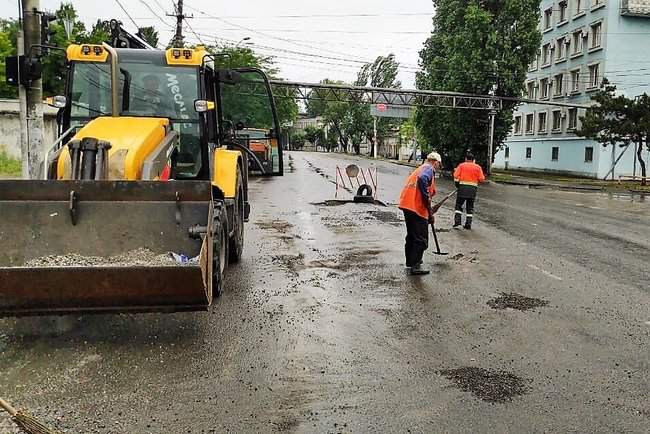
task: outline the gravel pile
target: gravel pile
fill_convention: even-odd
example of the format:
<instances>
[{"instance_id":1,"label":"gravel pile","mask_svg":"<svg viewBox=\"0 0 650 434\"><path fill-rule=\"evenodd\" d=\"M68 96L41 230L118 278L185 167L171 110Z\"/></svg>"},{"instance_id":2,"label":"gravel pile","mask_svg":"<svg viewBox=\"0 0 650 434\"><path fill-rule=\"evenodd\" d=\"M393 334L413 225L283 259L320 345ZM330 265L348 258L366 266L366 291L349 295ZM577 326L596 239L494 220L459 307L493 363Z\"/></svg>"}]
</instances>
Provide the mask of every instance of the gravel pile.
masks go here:
<instances>
[{"instance_id":1,"label":"gravel pile","mask_svg":"<svg viewBox=\"0 0 650 434\"><path fill-rule=\"evenodd\" d=\"M455 369L441 371L440 374L453 382L455 386L466 392L470 392L482 400L487 402L496 403L503 403L508 401L512 401L512 398L523 394L528 390L528 385L529 381L507 372L497 371L492 371L476 367L464 367Z\"/></svg>"},{"instance_id":2,"label":"gravel pile","mask_svg":"<svg viewBox=\"0 0 650 434\"><path fill-rule=\"evenodd\" d=\"M139 248L119 255L110 257L84 256L76 254L58 255L50 255L32 259L23 264L28 267L87 267L102 266L123 267L146 266L173 266L184 265L178 263L169 253L165 254L156 254L150 250L145 248ZM191 263L186 264L191 266Z\"/></svg>"},{"instance_id":3,"label":"gravel pile","mask_svg":"<svg viewBox=\"0 0 650 434\"><path fill-rule=\"evenodd\" d=\"M528 297L515 293L502 293L501 296L488 301L487 304L494 309L501 310L509 308L523 311L546 306L550 303L546 300Z\"/></svg>"}]
</instances>

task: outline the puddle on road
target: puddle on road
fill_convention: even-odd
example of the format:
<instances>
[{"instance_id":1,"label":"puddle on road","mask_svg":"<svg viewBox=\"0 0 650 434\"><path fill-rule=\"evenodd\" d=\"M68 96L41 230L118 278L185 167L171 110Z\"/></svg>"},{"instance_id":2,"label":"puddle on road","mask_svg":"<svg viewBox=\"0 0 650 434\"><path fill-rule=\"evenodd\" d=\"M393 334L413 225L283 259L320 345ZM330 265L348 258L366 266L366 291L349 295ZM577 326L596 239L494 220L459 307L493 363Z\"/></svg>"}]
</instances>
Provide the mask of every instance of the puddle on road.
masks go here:
<instances>
[{"instance_id":1,"label":"puddle on road","mask_svg":"<svg viewBox=\"0 0 650 434\"><path fill-rule=\"evenodd\" d=\"M545 307L550 303L546 300L527 297L514 293L501 293L501 296L488 301L487 303L491 308L499 310L509 309L507 308L523 311L525 311L540 307Z\"/></svg>"},{"instance_id":2,"label":"puddle on road","mask_svg":"<svg viewBox=\"0 0 650 434\"><path fill-rule=\"evenodd\" d=\"M470 392L475 396L484 401L492 403L503 403L511 401L514 397L522 395L528 391L528 385L532 380L527 380L510 373L502 371L493 371L476 367L462 367L460 368L440 371L441 375L453 382L456 387L466 392Z\"/></svg>"}]
</instances>

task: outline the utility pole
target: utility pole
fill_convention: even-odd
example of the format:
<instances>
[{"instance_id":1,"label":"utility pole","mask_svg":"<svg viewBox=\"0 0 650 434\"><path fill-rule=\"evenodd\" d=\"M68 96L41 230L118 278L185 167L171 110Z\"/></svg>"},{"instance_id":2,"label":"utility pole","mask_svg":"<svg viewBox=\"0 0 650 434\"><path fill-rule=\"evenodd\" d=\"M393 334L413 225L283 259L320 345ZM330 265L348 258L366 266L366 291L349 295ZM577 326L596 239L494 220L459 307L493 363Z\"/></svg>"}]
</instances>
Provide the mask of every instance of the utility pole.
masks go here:
<instances>
[{"instance_id":1,"label":"utility pole","mask_svg":"<svg viewBox=\"0 0 650 434\"><path fill-rule=\"evenodd\" d=\"M378 155L378 147L377 126L377 116L373 116L373 135L374 135L373 139L374 143L373 149L373 153L372 157L376 159Z\"/></svg>"},{"instance_id":2,"label":"utility pole","mask_svg":"<svg viewBox=\"0 0 650 434\"><path fill-rule=\"evenodd\" d=\"M183 26L183 21L187 18L191 18L184 15L183 12L183 0L178 0L175 6L175 14L167 14L167 16L176 17L176 31L174 37L172 41L172 47L176 48L180 48L184 47Z\"/></svg>"},{"instance_id":3,"label":"utility pole","mask_svg":"<svg viewBox=\"0 0 650 434\"><path fill-rule=\"evenodd\" d=\"M497 111L493 109L489 111L490 121L489 135L488 146L487 172L488 176L492 174L493 147L494 143L495 124L495 120Z\"/></svg>"},{"instance_id":4,"label":"utility pole","mask_svg":"<svg viewBox=\"0 0 650 434\"><path fill-rule=\"evenodd\" d=\"M21 112L25 117L25 121L20 124L26 129L21 132L21 155L23 163L23 178L35 179L40 175L39 170L40 159L43 152L43 132L44 128L43 113L43 101L42 82L40 78L19 86L19 95L21 106ZM33 46L41 44L40 7L39 0L22 0L22 29L24 44L22 48L27 61L32 61L34 57Z\"/></svg>"}]
</instances>

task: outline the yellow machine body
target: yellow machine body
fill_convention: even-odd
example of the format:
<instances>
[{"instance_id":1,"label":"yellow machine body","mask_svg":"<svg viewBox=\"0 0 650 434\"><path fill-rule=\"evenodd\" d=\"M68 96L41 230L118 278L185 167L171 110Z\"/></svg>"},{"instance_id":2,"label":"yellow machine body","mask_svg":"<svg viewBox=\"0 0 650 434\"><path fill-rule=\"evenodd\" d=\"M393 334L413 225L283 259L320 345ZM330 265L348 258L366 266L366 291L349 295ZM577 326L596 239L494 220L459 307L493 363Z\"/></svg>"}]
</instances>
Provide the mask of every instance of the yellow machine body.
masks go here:
<instances>
[{"instance_id":1,"label":"yellow machine body","mask_svg":"<svg viewBox=\"0 0 650 434\"><path fill-rule=\"evenodd\" d=\"M142 168L145 160L157 147L165 137L169 128L169 120L164 118L126 117L100 117L92 120L77 132L73 139L81 139L91 137L111 143L109 154L110 179L119 180L137 180L141 179ZM71 167L70 156L67 149L63 149L57 165L57 180L64 180L70 179Z\"/></svg>"},{"instance_id":2,"label":"yellow machine body","mask_svg":"<svg viewBox=\"0 0 650 434\"><path fill-rule=\"evenodd\" d=\"M235 198L237 191L237 173L241 170L238 166L241 162L242 157L240 151L235 151L224 149L217 149L214 153L214 167L215 169L212 184L220 189L223 193L225 198Z\"/></svg>"}]
</instances>

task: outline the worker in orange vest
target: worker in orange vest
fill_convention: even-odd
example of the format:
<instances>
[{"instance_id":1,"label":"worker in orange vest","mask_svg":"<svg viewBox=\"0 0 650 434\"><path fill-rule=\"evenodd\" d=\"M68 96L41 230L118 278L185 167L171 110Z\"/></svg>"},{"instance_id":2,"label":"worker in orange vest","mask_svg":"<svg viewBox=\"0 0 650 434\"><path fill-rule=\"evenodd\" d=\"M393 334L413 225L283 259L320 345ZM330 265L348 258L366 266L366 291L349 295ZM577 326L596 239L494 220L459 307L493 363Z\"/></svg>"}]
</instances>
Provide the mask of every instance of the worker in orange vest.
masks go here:
<instances>
[{"instance_id":1,"label":"worker in orange vest","mask_svg":"<svg viewBox=\"0 0 650 434\"><path fill-rule=\"evenodd\" d=\"M454 171L454 180L458 191L455 209L454 220L454 228L459 228L461 224L464 204L465 205L466 217L464 228L471 231L473 217L474 205L477 194L479 184L485 181L485 177L482 169L479 165L475 163L475 158L471 153L467 153L465 162L460 164Z\"/></svg>"},{"instance_id":2,"label":"worker in orange vest","mask_svg":"<svg viewBox=\"0 0 650 434\"><path fill-rule=\"evenodd\" d=\"M441 158L438 153L434 152L427 155L426 161L409 176L401 193L399 207L404 213L407 232L405 247L406 265L410 270L410 275L424 275L429 274L428 270L422 268L422 257L428 246L428 236L429 224L434 222L434 214L431 201L436 192L435 183L435 171L441 167Z\"/></svg>"}]
</instances>

